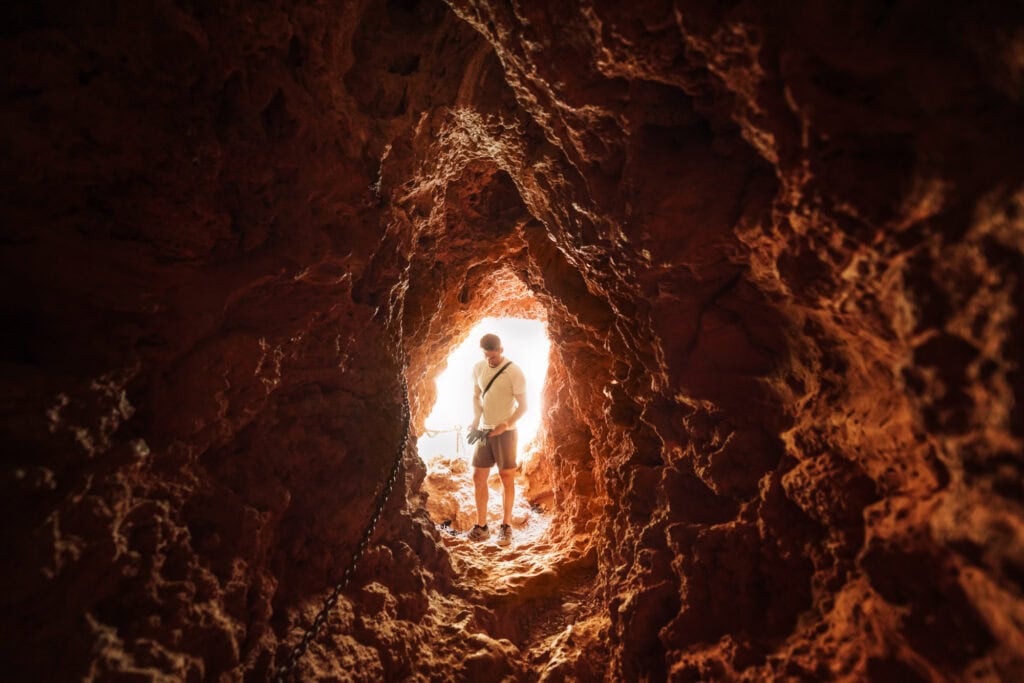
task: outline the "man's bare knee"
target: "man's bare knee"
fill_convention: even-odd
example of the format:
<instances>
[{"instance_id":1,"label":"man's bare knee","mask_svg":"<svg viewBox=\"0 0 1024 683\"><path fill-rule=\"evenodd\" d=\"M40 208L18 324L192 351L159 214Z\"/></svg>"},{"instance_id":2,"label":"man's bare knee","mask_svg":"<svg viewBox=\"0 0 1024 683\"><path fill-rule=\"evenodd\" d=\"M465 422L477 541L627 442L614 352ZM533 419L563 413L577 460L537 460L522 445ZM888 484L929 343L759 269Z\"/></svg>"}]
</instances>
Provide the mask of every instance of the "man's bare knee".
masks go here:
<instances>
[{"instance_id":1,"label":"man's bare knee","mask_svg":"<svg viewBox=\"0 0 1024 683\"><path fill-rule=\"evenodd\" d=\"M474 482L478 484L482 484L486 485L487 480L490 472L490 468L478 468L474 468L473 478Z\"/></svg>"},{"instance_id":2,"label":"man's bare knee","mask_svg":"<svg viewBox=\"0 0 1024 683\"><path fill-rule=\"evenodd\" d=\"M514 483L516 472L518 470L514 469L507 469L499 470L499 475L503 483Z\"/></svg>"}]
</instances>

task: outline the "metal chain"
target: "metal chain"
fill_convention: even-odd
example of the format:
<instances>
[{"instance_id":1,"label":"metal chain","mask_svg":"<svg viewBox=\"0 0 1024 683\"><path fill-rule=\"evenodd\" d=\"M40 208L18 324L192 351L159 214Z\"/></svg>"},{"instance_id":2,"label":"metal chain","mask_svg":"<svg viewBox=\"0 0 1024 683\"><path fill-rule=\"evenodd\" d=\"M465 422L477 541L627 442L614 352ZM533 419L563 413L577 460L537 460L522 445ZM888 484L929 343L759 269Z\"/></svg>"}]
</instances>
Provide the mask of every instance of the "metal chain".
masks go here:
<instances>
[{"instance_id":1,"label":"metal chain","mask_svg":"<svg viewBox=\"0 0 1024 683\"><path fill-rule=\"evenodd\" d=\"M410 411L407 385L404 375L402 379L403 401L402 409L403 419L403 432L389 476L381 493L375 510L367 527L359 541L351 559L340 580L326 599L310 627L306 630L298 644L293 648L284 664L277 669L274 679L276 683L285 683L312 642L316 640L330 612L336 605L340 595L353 578L357 565L368 545L392 491L402 462L409 434L410 420Z\"/></svg>"},{"instance_id":2,"label":"metal chain","mask_svg":"<svg viewBox=\"0 0 1024 683\"><path fill-rule=\"evenodd\" d=\"M433 430L428 428L424 428L424 433L429 437L433 437L440 434L461 431L461 425L456 425L456 426L446 429Z\"/></svg>"},{"instance_id":3,"label":"metal chain","mask_svg":"<svg viewBox=\"0 0 1024 683\"><path fill-rule=\"evenodd\" d=\"M462 452L462 433L463 429L462 425L456 425L448 429L434 430L424 428L424 433L428 438L433 438L441 434L454 432L456 436L455 435L456 448L455 446L456 455L460 455Z\"/></svg>"}]
</instances>

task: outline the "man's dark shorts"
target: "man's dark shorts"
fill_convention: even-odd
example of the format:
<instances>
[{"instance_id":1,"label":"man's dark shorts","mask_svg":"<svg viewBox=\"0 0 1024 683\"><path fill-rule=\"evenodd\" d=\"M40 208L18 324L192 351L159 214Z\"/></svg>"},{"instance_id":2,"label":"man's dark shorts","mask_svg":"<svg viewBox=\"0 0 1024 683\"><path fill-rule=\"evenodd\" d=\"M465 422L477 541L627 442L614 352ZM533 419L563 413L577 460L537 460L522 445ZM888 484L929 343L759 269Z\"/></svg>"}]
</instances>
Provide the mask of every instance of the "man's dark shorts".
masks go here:
<instances>
[{"instance_id":1,"label":"man's dark shorts","mask_svg":"<svg viewBox=\"0 0 1024 683\"><path fill-rule=\"evenodd\" d=\"M517 430L509 430L497 436L490 436L478 443L472 462L474 467L489 468L497 464L500 470L516 469Z\"/></svg>"}]
</instances>

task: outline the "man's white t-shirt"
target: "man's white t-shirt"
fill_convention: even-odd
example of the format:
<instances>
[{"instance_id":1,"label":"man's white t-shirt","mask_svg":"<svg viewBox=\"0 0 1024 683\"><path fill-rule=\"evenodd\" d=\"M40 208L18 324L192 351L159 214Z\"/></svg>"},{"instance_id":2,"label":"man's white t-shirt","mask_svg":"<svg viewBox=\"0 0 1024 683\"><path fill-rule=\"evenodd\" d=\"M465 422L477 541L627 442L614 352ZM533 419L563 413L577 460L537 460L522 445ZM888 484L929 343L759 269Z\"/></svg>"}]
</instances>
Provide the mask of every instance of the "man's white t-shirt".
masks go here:
<instances>
[{"instance_id":1,"label":"man's white t-shirt","mask_svg":"<svg viewBox=\"0 0 1024 683\"><path fill-rule=\"evenodd\" d=\"M499 424L508 420L516 410L517 405L514 396L526 393L526 382L524 373L517 364L513 363L499 375L482 399L483 411L480 428L485 429L492 429ZM482 393L492 379L509 361L506 359L494 368L490 367L485 359L474 365L472 373L474 381Z\"/></svg>"}]
</instances>

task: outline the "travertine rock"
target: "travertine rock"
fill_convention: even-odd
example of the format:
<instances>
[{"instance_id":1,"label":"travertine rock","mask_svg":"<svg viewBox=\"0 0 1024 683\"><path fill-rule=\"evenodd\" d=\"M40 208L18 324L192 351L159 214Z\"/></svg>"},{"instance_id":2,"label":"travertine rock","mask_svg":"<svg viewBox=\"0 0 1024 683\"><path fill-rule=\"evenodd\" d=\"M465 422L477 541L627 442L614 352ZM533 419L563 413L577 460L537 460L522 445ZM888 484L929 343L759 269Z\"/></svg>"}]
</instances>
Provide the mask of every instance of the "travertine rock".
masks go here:
<instances>
[{"instance_id":1,"label":"travertine rock","mask_svg":"<svg viewBox=\"0 0 1024 683\"><path fill-rule=\"evenodd\" d=\"M1024 677L1024 393L1021 312L1024 301L1024 177L1019 133L1024 123L1024 10L1012 3L600 2L364 0L349 3L16 3L4 9L2 303L4 476L3 669L12 680L266 680L286 657L348 565L396 456L404 465L375 535L297 675L334 680L1013 680ZM528 496L549 514L525 518L516 548L475 547L437 531L425 500L427 470L402 438L403 379L411 407L410 434L419 433L435 399L433 377L476 320L495 314L545 319L552 341L541 455L524 473Z\"/></svg>"}]
</instances>

